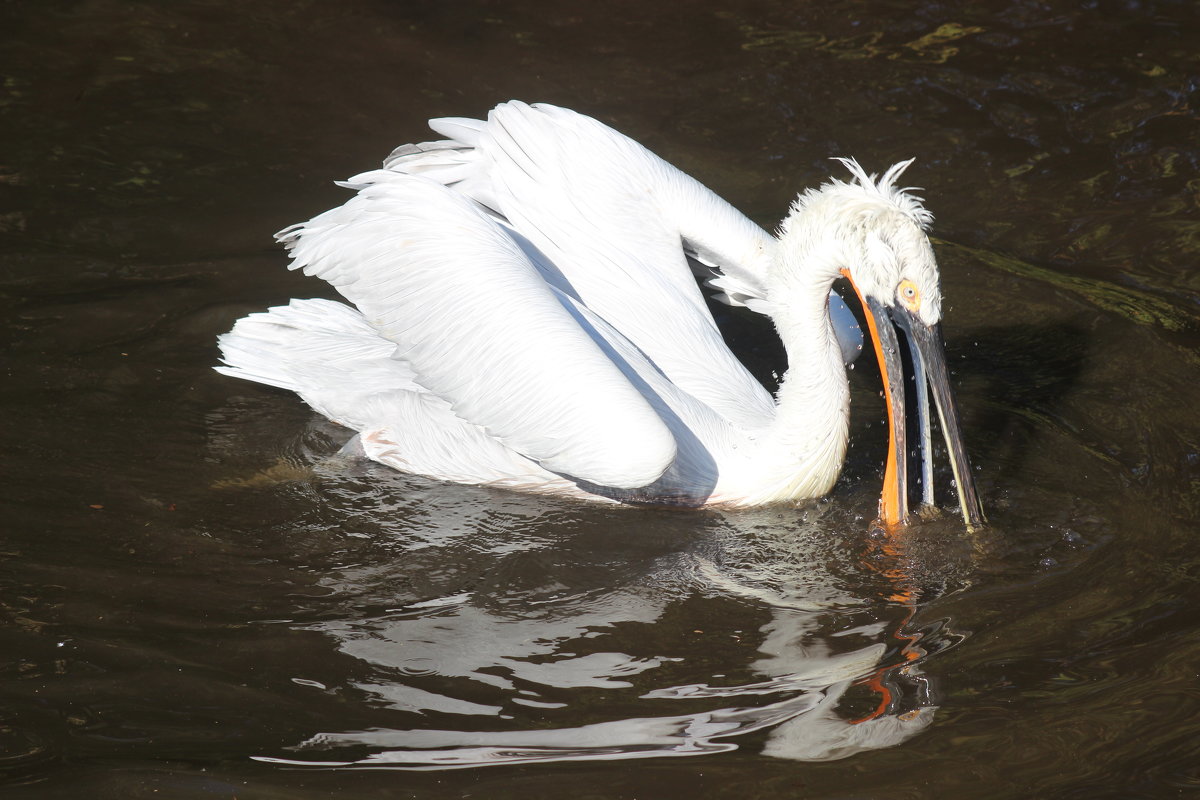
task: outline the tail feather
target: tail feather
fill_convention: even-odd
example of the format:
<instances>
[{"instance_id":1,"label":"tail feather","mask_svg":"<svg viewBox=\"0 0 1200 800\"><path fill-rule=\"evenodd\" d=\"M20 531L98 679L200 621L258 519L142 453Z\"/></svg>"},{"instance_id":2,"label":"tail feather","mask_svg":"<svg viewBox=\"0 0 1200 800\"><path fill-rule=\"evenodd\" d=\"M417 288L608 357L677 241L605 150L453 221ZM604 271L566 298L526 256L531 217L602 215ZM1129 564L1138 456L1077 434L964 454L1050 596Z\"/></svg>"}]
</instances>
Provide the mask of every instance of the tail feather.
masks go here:
<instances>
[{"instance_id":1,"label":"tail feather","mask_svg":"<svg viewBox=\"0 0 1200 800\"><path fill-rule=\"evenodd\" d=\"M224 374L296 392L317 411L339 423L358 429L375 423L370 410L378 405L373 399L399 391L424 393L407 364L392 357L396 345L380 336L356 309L338 302L317 299L299 300L245 317L218 340L224 365L214 368Z\"/></svg>"},{"instance_id":2,"label":"tail feather","mask_svg":"<svg viewBox=\"0 0 1200 800\"><path fill-rule=\"evenodd\" d=\"M317 412L360 433L359 444L367 457L401 470L459 482L498 485L568 494L580 492L574 483L550 473L503 445L481 428L458 417L448 402L420 386L405 361L393 357L396 344L382 338L356 309L341 303L325 300L292 300L290 304L247 316L219 339L224 365L214 368L223 374L294 391Z\"/></svg>"}]
</instances>

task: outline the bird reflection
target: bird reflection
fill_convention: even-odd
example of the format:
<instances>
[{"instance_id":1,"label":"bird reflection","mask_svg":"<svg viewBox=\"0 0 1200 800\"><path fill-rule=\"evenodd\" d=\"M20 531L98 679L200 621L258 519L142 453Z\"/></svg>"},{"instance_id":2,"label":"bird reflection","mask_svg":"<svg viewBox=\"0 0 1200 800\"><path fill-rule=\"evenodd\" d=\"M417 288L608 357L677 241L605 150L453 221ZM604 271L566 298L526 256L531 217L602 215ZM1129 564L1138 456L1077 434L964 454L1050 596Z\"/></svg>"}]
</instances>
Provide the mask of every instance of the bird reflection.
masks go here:
<instances>
[{"instance_id":1,"label":"bird reflection","mask_svg":"<svg viewBox=\"0 0 1200 800\"><path fill-rule=\"evenodd\" d=\"M929 656L963 638L944 625L920 626L914 618L944 574L927 564L914 576L890 542L886 552L861 532L863 524L829 501L803 509L690 514L646 509L603 510L480 489L466 492L368 466L332 461L315 467L323 500L321 522L330 538L349 528L376 556L327 570L319 580L331 599L315 621L292 623L331 640L347 675L340 696L354 698L379 723L344 731L335 723L282 752L260 754L264 762L313 767L436 769L519 763L694 756L737 749L748 735L768 756L805 761L831 760L901 743L928 727L938 707L921 669Z\"/></svg>"}]
</instances>

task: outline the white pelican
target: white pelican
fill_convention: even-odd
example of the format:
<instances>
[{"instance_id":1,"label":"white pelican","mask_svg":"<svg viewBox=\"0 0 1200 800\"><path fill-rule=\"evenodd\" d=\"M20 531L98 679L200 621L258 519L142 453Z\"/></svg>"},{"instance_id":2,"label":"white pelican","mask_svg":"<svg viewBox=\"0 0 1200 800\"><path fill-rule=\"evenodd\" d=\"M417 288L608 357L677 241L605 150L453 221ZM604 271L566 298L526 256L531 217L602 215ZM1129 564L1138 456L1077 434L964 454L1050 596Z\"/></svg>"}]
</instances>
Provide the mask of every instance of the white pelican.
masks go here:
<instances>
[{"instance_id":1,"label":"white pelican","mask_svg":"<svg viewBox=\"0 0 1200 800\"><path fill-rule=\"evenodd\" d=\"M902 328L933 389L966 523L984 520L960 433L940 339L941 298L937 266L926 230L932 218L917 198L894 183L909 162L898 163L877 179L846 159L853 181L834 180L800 195L774 238L698 182L603 123L561 107L513 101L496 106L485 121L447 117L429 123L445 140L399 147L383 165L341 184L357 192L345 204L278 233L296 267L333 285L353 306L326 300L300 300L243 318L221 340L223 373L294 391L319 413L357 431L362 453L386 465L437 479L628 503L737 507L811 499L831 489L843 463L848 438L849 390L843 355L831 317L831 285L844 275L863 302L886 382L891 438L880 513L884 523L902 523L908 511L902 363L891 321ZM770 316L786 350L789 367L773 399L727 348L688 265L706 264L722 300Z\"/></svg>"}]
</instances>

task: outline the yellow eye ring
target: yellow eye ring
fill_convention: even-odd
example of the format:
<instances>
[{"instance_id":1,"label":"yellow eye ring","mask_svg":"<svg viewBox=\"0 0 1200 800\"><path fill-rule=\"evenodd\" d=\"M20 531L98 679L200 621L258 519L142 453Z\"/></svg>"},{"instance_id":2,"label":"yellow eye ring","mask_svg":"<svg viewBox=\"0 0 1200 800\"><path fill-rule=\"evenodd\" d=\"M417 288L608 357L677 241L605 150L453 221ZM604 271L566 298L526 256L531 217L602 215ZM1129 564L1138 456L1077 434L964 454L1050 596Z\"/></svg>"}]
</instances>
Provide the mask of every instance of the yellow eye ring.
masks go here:
<instances>
[{"instance_id":1,"label":"yellow eye ring","mask_svg":"<svg viewBox=\"0 0 1200 800\"><path fill-rule=\"evenodd\" d=\"M921 302L920 291L914 282L908 279L904 279L898 284L897 291L897 296L900 302L910 311L915 312L920 308Z\"/></svg>"}]
</instances>

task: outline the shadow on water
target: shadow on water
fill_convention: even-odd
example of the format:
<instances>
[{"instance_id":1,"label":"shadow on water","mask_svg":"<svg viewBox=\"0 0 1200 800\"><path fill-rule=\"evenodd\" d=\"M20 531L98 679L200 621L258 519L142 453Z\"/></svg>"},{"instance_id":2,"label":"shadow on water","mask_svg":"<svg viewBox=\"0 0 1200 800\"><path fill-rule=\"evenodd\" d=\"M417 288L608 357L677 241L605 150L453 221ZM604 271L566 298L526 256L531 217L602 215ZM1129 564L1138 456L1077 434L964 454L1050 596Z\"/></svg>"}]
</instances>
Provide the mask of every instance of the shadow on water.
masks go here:
<instances>
[{"instance_id":1,"label":"shadow on water","mask_svg":"<svg viewBox=\"0 0 1200 800\"><path fill-rule=\"evenodd\" d=\"M1077 433L1066 412L1067 400L1076 389L1087 359L1091 357L1092 339L1081 325L1064 322L1045 325L999 326L971 329L968 343L960 341L948 346L948 359L958 362L956 372L960 380L971 385L973 404L971 420L974 431L971 446L974 463L989 465L989 480L994 485L1013 485L1026 473L1031 451L1042 446L1042 438L1048 430L1057 429L1069 435Z\"/></svg>"}]
</instances>

